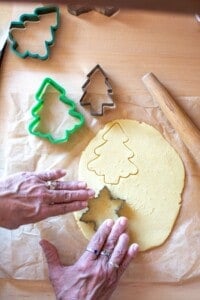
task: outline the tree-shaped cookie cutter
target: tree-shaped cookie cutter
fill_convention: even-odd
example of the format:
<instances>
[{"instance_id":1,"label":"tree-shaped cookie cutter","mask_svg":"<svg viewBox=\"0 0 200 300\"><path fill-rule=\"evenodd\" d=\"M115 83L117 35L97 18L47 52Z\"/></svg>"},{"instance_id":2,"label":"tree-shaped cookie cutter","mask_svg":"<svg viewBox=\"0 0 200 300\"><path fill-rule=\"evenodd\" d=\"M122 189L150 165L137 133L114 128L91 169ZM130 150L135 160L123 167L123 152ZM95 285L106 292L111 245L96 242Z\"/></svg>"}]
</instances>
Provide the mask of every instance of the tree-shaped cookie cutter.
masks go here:
<instances>
[{"instance_id":1,"label":"tree-shaped cookie cutter","mask_svg":"<svg viewBox=\"0 0 200 300\"><path fill-rule=\"evenodd\" d=\"M13 52L18 56L23 59L27 57L36 58L41 60L45 60L49 58L50 52L50 47L54 44L55 40L55 33L58 28L59 28L60 22L60 15L59 8L55 6L43 6L45 7L40 7L36 8L32 14L22 14L19 19L19 21L15 21L11 22L9 34L10 47ZM31 51L27 50L21 53L18 50L19 45L11 32L15 29L25 29L26 27L26 22L39 22L42 15L48 14L53 12L56 13L56 24L51 26L50 25L51 34L52 38L48 41L45 41L46 54L45 55L41 55L37 53L32 53Z\"/></svg>"},{"instance_id":2,"label":"tree-shaped cookie cutter","mask_svg":"<svg viewBox=\"0 0 200 300\"><path fill-rule=\"evenodd\" d=\"M84 116L76 110L76 105L74 101L70 99L66 96L66 92L64 88L60 86L60 85L50 78L45 78L35 96L35 97L38 102L32 109L31 112L33 119L29 125L28 129L30 133L41 138L43 138L48 139L51 143L56 144L62 143L68 141L70 136L74 133L81 127L82 127L85 121ZM70 107L68 114L78 120L78 123L74 125L71 129L66 129L62 138L54 138L51 133L44 133L39 130L38 129L38 125L39 125L41 121L41 116L40 118L39 112L43 109L44 103L43 97L48 87L52 87L60 93L59 100Z\"/></svg>"},{"instance_id":3,"label":"tree-shaped cookie cutter","mask_svg":"<svg viewBox=\"0 0 200 300\"><path fill-rule=\"evenodd\" d=\"M95 11L105 15L105 16L110 17L118 11L120 9L113 6L97 7L93 5L94 6L86 6L80 5L74 4L76 5L68 5L68 12L73 15L78 16L82 14L87 13L94 10Z\"/></svg>"},{"instance_id":4,"label":"tree-shaped cookie cutter","mask_svg":"<svg viewBox=\"0 0 200 300\"><path fill-rule=\"evenodd\" d=\"M83 92L84 92L80 100L80 104L83 106L90 106L90 112L92 116L103 116L105 107L115 108L115 104L112 97L113 93L112 87L106 74L102 68L98 63L87 75L87 79L88 78L84 85L82 87ZM105 79L105 83L107 87L107 94L111 102L107 103L108 102L103 102L101 105L101 111L99 112L92 109L91 101L87 101L87 88L90 84L92 75L96 73L98 71L100 71Z\"/></svg>"}]
</instances>

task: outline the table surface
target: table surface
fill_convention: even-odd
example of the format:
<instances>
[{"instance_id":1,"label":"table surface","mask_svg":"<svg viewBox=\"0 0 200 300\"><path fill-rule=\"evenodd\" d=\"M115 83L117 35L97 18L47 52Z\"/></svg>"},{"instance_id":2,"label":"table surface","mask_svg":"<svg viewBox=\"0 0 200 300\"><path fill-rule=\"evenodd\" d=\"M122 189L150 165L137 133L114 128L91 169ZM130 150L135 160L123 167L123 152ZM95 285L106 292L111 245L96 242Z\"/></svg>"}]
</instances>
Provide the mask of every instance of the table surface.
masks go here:
<instances>
[{"instance_id":1,"label":"table surface","mask_svg":"<svg viewBox=\"0 0 200 300\"><path fill-rule=\"evenodd\" d=\"M111 20L93 12L82 18L86 27L88 22L95 22L90 28L90 32L75 28L73 33L69 30L74 25L72 16L67 16L60 26L69 26L68 37L71 43L62 45L68 52L68 62L64 61L64 57L59 58L75 73L80 67L83 71L91 69L96 61L100 62L111 75L114 85L115 93L123 95L124 86L133 98L141 99L149 96L141 81L141 77L148 72L154 72L158 77L170 90L176 98L183 97L200 97L199 83L200 75L200 26L193 15L158 13L151 11L122 10ZM185 299L189 296L191 300L199 299L200 282L194 282L183 287L174 285L132 285L131 293L126 295L126 299L135 299L140 300L150 298L155 299ZM23 281L0 279L0 299L54 299L51 285L46 281ZM16 59L7 47L1 70L2 81L1 86L1 97L5 97L7 89L4 93L4 86L8 87L15 75L15 71L12 67L13 61ZM23 12L29 6L9 4L3 6L2 13L7 12L8 19ZM122 299L127 289L127 284L122 282L112 299ZM195 112L187 112L200 129L200 123ZM17 66L22 72L21 76L25 76L29 72L19 64ZM59 73L58 67L53 62L49 61L49 66ZM33 72L37 72L37 63L29 62ZM0 112L1 121L7 122L5 111ZM18 86L12 86L12 92ZM101 43L96 43L98 38ZM47 70L47 62L44 66ZM33 84L33 91L36 85ZM3 161L1 163L3 169Z\"/></svg>"}]
</instances>

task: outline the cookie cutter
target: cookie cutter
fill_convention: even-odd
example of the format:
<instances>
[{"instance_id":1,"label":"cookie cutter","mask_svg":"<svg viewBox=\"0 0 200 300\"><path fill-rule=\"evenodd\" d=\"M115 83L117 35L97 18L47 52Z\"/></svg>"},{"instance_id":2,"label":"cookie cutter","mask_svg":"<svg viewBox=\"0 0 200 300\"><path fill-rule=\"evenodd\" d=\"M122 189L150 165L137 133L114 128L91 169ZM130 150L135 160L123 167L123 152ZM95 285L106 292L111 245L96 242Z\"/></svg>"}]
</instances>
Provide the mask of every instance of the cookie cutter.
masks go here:
<instances>
[{"instance_id":1,"label":"cookie cutter","mask_svg":"<svg viewBox=\"0 0 200 300\"><path fill-rule=\"evenodd\" d=\"M87 13L93 10L92 9L92 8L88 6L85 6L85 7L81 5L69 5L67 8L69 13L75 16L78 16L82 14Z\"/></svg>"},{"instance_id":2,"label":"cookie cutter","mask_svg":"<svg viewBox=\"0 0 200 300\"><path fill-rule=\"evenodd\" d=\"M95 9L94 10L100 13L106 15L104 16L110 17L119 11L119 8L112 6L106 6L104 7L95 7Z\"/></svg>"},{"instance_id":3,"label":"cookie cutter","mask_svg":"<svg viewBox=\"0 0 200 300\"><path fill-rule=\"evenodd\" d=\"M6 42L3 47L0 51L0 66L1 68L3 58L5 53L6 46Z\"/></svg>"},{"instance_id":4,"label":"cookie cutter","mask_svg":"<svg viewBox=\"0 0 200 300\"><path fill-rule=\"evenodd\" d=\"M102 68L98 63L87 75L88 78L84 85L82 87L83 92L84 92L80 100L80 104L83 106L90 106L90 114L93 116L103 116L104 112L104 108L107 107L114 108L115 106L115 104L112 97L113 93L113 92L110 82L109 84L109 80L106 74ZM105 79L105 83L108 88L107 90L107 94L111 102L107 103L108 102L103 102L101 105L101 111L99 112L94 110L92 107L91 101L87 101L86 99L87 93L87 88L89 85L91 81L91 76L97 72L101 72L103 76Z\"/></svg>"},{"instance_id":5,"label":"cookie cutter","mask_svg":"<svg viewBox=\"0 0 200 300\"><path fill-rule=\"evenodd\" d=\"M5 53L6 45L7 47L7 42L8 32L7 32L5 33L4 33L2 38L1 38L0 53L0 66L1 68L2 61Z\"/></svg>"},{"instance_id":6,"label":"cookie cutter","mask_svg":"<svg viewBox=\"0 0 200 300\"><path fill-rule=\"evenodd\" d=\"M15 21L11 22L9 34L10 47L13 52L18 56L23 59L27 57L36 58L41 60L45 60L49 58L50 54L50 47L54 44L55 40L55 33L58 28L59 28L60 24L60 15L59 8L55 6L43 6L45 7L40 7L36 8L32 14L22 14L19 19L19 21ZM12 31L15 29L25 29L26 27L26 22L36 22L40 21L40 16L47 14L52 13L56 13L56 24L51 26L50 27L52 39L48 41L45 40L46 55L41 55L37 53L32 53L31 51L27 50L22 53L18 51L19 44L13 36Z\"/></svg>"},{"instance_id":7,"label":"cookie cutter","mask_svg":"<svg viewBox=\"0 0 200 300\"><path fill-rule=\"evenodd\" d=\"M74 5L69 5L68 8L68 12L73 15L78 16L82 14L87 13L93 10L100 13L105 15L105 16L109 17L116 13L118 10L119 12L119 8L117 8L113 6L98 7L94 6L90 6Z\"/></svg>"},{"instance_id":8,"label":"cookie cutter","mask_svg":"<svg viewBox=\"0 0 200 300\"><path fill-rule=\"evenodd\" d=\"M113 214L115 214L119 219L120 215L121 217L120 212L124 206L126 201L122 199L118 198L114 198L111 193L107 186L104 186L100 191L97 197L95 197L89 200L87 209L82 215L79 220L84 223L88 224L92 223L92 226L93 224L95 232L98 228L97 227L97 222L91 218L88 218L87 220L87 213L91 211L91 207L95 206L95 201L99 201L99 200L102 196L102 195L106 194L109 199L107 199L113 203L116 201L120 201L122 203L118 204L118 207L113 210ZM95 209L94 207L93 210Z\"/></svg>"},{"instance_id":9,"label":"cookie cutter","mask_svg":"<svg viewBox=\"0 0 200 300\"><path fill-rule=\"evenodd\" d=\"M35 97L38 102L33 108L32 107L31 113L34 119L33 119L29 125L28 129L30 133L41 138L45 138L49 140L52 144L56 144L63 143L68 141L70 136L74 133L81 127L82 127L85 121L85 119L83 115L76 110L76 106L75 102L67 97L65 89L53 80L52 79L47 77L43 81L40 87L35 96ZM51 86L60 93L59 100L70 107L68 114L73 117L79 120L80 121L76 124L70 129L66 129L62 138L54 138L51 133L44 133L37 129L38 126L41 120L39 113L42 109L44 105L43 95L46 93L46 89Z\"/></svg>"},{"instance_id":10,"label":"cookie cutter","mask_svg":"<svg viewBox=\"0 0 200 300\"><path fill-rule=\"evenodd\" d=\"M199 22L200 24L200 14L195 14L195 17L198 23Z\"/></svg>"}]
</instances>

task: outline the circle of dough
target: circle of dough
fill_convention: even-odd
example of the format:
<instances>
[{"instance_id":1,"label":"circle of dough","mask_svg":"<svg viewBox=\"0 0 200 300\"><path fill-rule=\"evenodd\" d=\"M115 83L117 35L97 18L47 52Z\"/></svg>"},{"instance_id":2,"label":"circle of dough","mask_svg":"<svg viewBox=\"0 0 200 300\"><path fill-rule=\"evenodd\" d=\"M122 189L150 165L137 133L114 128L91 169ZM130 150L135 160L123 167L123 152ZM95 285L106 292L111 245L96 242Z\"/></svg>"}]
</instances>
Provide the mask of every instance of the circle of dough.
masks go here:
<instances>
[{"instance_id":1,"label":"circle of dough","mask_svg":"<svg viewBox=\"0 0 200 300\"><path fill-rule=\"evenodd\" d=\"M122 213L128 218L130 242L137 242L140 247L140 252L160 245L167 239L170 234L180 209L181 203L181 195L184 185L184 178L185 174L183 164L178 154L172 147L155 128L145 123L141 123L137 121L125 119L120 119L109 123L102 129L98 133L90 142L82 154L79 165L79 180L83 180L87 182L88 186L94 189L97 195L104 186L107 186L114 198L118 198L126 200L126 207ZM120 178L118 184L104 184L105 177L97 175L95 172L88 169L88 163L96 158L95 149L104 142L103 137L115 123L120 125L128 139L126 145L133 151L134 155L131 160L138 169L138 173L130 175L126 178ZM76 220L85 237L89 240L94 233L92 226L79 220L84 210L75 213ZM110 157L110 163L117 162L118 149L114 146L117 139L117 133L112 137L112 147L109 147ZM108 175L110 170L109 165L109 161L105 160L103 163L107 169Z\"/></svg>"}]
</instances>

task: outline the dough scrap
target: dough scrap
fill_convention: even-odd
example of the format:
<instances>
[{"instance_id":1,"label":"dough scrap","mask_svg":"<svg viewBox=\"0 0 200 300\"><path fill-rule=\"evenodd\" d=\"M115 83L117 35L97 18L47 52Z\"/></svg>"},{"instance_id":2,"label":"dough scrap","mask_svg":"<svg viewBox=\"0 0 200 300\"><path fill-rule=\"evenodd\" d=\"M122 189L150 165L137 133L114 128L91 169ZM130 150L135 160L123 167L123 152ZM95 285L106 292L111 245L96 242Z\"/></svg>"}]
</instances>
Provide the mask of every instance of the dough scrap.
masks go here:
<instances>
[{"instance_id":1,"label":"dough scrap","mask_svg":"<svg viewBox=\"0 0 200 300\"><path fill-rule=\"evenodd\" d=\"M140 251L144 251L163 244L170 234L172 230L181 206L181 195L184 185L185 172L183 164L178 154L172 147L155 128L145 123L141 123L134 120L120 119L109 123L92 139L82 154L79 165L79 179L87 182L88 186L95 190L97 195L104 186L107 186L113 197L125 200L125 204L120 211L120 215L126 216L129 220L129 227L130 241L139 243ZM121 177L117 184L105 183L104 176L100 176L97 172L91 171L88 167L89 162L94 161L98 155L94 151L105 142L104 138L106 133L117 123L123 130L128 139L126 145L134 154L131 160L137 169L137 173L131 174L126 178ZM111 130L108 139L113 141L109 145L109 156L104 160L101 159L101 165L106 173L107 177L112 178L114 172L118 173L118 177L120 177L121 167L118 171L117 165L121 163L121 151L119 158L116 145L119 141L118 134L120 134L120 130ZM94 233L94 230L91 225L80 221L81 216L86 209L75 213L76 220L85 237L89 240ZM110 167L115 157L116 168ZM95 220L99 214L97 210L92 218ZM124 147L126 157L126 147Z\"/></svg>"}]
</instances>

